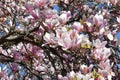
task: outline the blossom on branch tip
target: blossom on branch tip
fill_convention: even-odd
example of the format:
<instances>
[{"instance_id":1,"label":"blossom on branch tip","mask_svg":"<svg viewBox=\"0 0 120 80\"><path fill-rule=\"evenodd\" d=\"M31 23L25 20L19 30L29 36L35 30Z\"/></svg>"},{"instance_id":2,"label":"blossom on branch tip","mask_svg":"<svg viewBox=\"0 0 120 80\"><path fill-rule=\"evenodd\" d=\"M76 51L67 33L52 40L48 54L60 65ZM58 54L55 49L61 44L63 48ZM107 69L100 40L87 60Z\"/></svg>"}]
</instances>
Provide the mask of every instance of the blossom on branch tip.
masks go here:
<instances>
[{"instance_id":1,"label":"blossom on branch tip","mask_svg":"<svg viewBox=\"0 0 120 80\"><path fill-rule=\"evenodd\" d=\"M93 18L93 23L98 26L101 26L104 22L104 18L102 14L96 14Z\"/></svg>"},{"instance_id":2,"label":"blossom on branch tip","mask_svg":"<svg viewBox=\"0 0 120 80\"><path fill-rule=\"evenodd\" d=\"M74 22L72 26L73 28L80 32L84 29L84 26L79 22Z\"/></svg>"},{"instance_id":3,"label":"blossom on branch tip","mask_svg":"<svg viewBox=\"0 0 120 80\"><path fill-rule=\"evenodd\" d=\"M107 41L105 41L101 42L100 39L96 39L93 44L96 48L100 48L105 47L105 46L107 43Z\"/></svg>"},{"instance_id":4,"label":"blossom on branch tip","mask_svg":"<svg viewBox=\"0 0 120 80\"><path fill-rule=\"evenodd\" d=\"M71 17L71 12L69 11L65 12L64 12L59 16L59 20L61 24L65 24Z\"/></svg>"}]
</instances>

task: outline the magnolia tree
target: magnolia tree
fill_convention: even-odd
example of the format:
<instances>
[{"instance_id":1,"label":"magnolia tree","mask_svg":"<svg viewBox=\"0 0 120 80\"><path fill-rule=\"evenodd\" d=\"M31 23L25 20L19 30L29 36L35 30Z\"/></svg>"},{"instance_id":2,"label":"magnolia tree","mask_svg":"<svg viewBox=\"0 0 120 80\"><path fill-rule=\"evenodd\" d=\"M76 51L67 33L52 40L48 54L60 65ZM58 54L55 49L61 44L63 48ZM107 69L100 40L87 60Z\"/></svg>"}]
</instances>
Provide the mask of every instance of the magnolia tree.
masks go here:
<instances>
[{"instance_id":1,"label":"magnolia tree","mask_svg":"<svg viewBox=\"0 0 120 80\"><path fill-rule=\"evenodd\" d=\"M117 66L120 62L120 42L116 37L116 33L120 31L120 0L0 0L0 80L120 80L120 71L118 66Z\"/></svg>"}]
</instances>

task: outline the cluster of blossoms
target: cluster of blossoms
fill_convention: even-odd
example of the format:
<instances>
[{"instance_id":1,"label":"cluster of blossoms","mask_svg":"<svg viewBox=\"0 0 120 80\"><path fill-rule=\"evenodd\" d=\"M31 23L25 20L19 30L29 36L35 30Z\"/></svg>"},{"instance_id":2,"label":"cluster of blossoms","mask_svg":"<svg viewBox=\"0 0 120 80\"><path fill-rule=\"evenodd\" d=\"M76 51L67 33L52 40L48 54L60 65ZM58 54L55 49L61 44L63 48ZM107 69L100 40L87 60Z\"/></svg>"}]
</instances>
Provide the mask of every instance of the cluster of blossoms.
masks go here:
<instances>
[{"instance_id":1,"label":"cluster of blossoms","mask_svg":"<svg viewBox=\"0 0 120 80\"><path fill-rule=\"evenodd\" d=\"M119 9L117 9L120 5L119 6L120 0L81 0L83 1L75 0L19 0L1 0L0 3L0 61L0 80L17 80L15 79L23 80L115 80L120 79L119 77L118 77L120 73L118 69L117 64L119 63L120 57L119 53L120 53L119 47L120 47L119 39L117 39L116 34L120 29L120 15Z\"/></svg>"},{"instance_id":2,"label":"cluster of blossoms","mask_svg":"<svg viewBox=\"0 0 120 80\"><path fill-rule=\"evenodd\" d=\"M62 75L58 75L59 79L60 80L97 80L95 79L100 80L107 80L105 79L110 80L112 80L112 76L115 76L114 72L112 70L113 63L110 63L110 60L108 59L111 54L110 48L106 48L105 45L106 45L106 41L101 43L101 42L98 38L94 43L95 48L93 49L91 55L96 63L94 64L90 64L89 66L86 64L81 64L80 66L80 70L76 72L72 71L69 73L68 73L67 77L62 77ZM97 68L95 70L95 67L99 67Z\"/></svg>"}]
</instances>

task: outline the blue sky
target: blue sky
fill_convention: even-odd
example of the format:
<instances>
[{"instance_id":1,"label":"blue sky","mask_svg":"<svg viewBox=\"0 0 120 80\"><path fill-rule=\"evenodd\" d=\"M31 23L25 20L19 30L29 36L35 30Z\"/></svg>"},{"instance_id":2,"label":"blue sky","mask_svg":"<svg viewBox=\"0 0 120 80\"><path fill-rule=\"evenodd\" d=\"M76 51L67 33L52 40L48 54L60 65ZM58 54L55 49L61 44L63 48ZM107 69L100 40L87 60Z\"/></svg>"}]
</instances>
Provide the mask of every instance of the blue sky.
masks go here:
<instances>
[{"instance_id":1,"label":"blue sky","mask_svg":"<svg viewBox=\"0 0 120 80\"><path fill-rule=\"evenodd\" d=\"M120 39L120 33L119 31L116 35L116 37Z\"/></svg>"}]
</instances>

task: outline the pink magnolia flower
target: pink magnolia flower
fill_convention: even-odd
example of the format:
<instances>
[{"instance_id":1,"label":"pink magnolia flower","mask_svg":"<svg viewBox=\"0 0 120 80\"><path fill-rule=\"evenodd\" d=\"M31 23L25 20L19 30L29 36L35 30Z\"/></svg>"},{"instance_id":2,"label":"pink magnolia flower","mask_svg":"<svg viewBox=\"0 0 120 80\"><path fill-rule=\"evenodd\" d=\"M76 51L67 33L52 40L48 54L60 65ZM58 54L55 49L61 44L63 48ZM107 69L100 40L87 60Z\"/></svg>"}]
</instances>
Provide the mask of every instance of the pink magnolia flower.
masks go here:
<instances>
[{"instance_id":1,"label":"pink magnolia flower","mask_svg":"<svg viewBox=\"0 0 120 80\"><path fill-rule=\"evenodd\" d=\"M56 10L46 9L44 9L42 15L42 17L43 15L45 19L49 19L52 18L50 19L58 18L58 15Z\"/></svg>"},{"instance_id":2,"label":"pink magnolia flower","mask_svg":"<svg viewBox=\"0 0 120 80\"><path fill-rule=\"evenodd\" d=\"M59 22L57 18L49 18L51 19L46 19L44 25L48 28L46 29L50 30L58 26L59 24Z\"/></svg>"},{"instance_id":3,"label":"pink magnolia flower","mask_svg":"<svg viewBox=\"0 0 120 80\"><path fill-rule=\"evenodd\" d=\"M79 22L74 22L72 26L73 28L80 32L81 31L83 30L84 26Z\"/></svg>"},{"instance_id":4,"label":"pink magnolia flower","mask_svg":"<svg viewBox=\"0 0 120 80\"><path fill-rule=\"evenodd\" d=\"M65 49L69 49L71 46L72 41L71 41L69 33L68 33L66 28L64 27L61 29L57 29L56 32L56 38L58 41L58 45L59 45L65 48Z\"/></svg>"},{"instance_id":5,"label":"pink magnolia flower","mask_svg":"<svg viewBox=\"0 0 120 80\"><path fill-rule=\"evenodd\" d=\"M81 69L81 73L85 74L85 75L91 72L93 67L92 63L88 68L88 66L83 64L82 66L81 64L81 68L79 69Z\"/></svg>"},{"instance_id":6,"label":"pink magnolia flower","mask_svg":"<svg viewBox=\"0 0 120 80\"><path fill-rule=\"evenodd\" d=\"M66 49L68 49L72 47L72 40L71 40L69 35L67 33L65 33L61 35L67 36L64 38L62 38L58 40L58 44Z\"/></svg>"},{"instance_id":7,"label":"pink magnolia flower","mask_svg":"<svg viewBox=\"0 0 120 80\"><path fill-rule=\"evenodd\" d=\"M55 34L53 33L48 33L46 32L43 38L46 42L46 44L56 44Z\"/></svg>"},{"instance_id":8,"label":"pink magnolia flower","mask_svg":"<svg viewBox=\"0 0 120 80\"><path fill-rule=\"evenodd\" d=\"M34 12L31 12L31 16L35 19L39 19L38 15Z\"/></svg>"},{"instance_id":9,"label":"pink magnolia flower","mask_svg":"<svg viewBox=\"0 0 120 80\"><path fill-rule=\"evenodd\" d=\"M62 46L65 50L66 49L74 48L79 45L79 44L81 41L81 36L79 36L78 32L75 30L68 30L65 28L61 28L63 29L57 29L56 32L56 38L58 42L58 45Z\"/></svg>"},{"instance_id":10,"label":"pink magnolia flower","mask_svg":"<svg viewBox=\"0 0 120 80\"><path fill-rule=\"evenodd\" d=\"M72 71L69 73L70 80L90 80L92 76L92 73L84 74L86 75L82 74L81 73L81 72L74 73L76 72Z\"/></svg>"},{"instance_id":11,"label":"pink magnolia flower","mask_svg":"<svg viewBox=\"0 0 120 80\"><path fill-rule=\"evenodd\" d=\"M75 74L77 75L77 80L90 80L92 76L92 74L90 73L85 75L80 73Z\"/></svg>"},{"instance_id":12,"label":"pink magnolia flower","mask_svg":"<svg viewBox=\"0 0 120 80\"><path fill-rule=\"evenodd\" d=\"M91 22L87 21L84 23L86 23L88 27L88 31L91 32L93 31L93 24Z\"/></svg>"},{"instance_id":13,"label":"pink magnolia flower","mask_svg":"<svg viewBox=\"0 0 120 80\"><path fill-rule=\"evenodd\" d=\"M105 30L105 27L100 27L99 33L100 35L104 34Z\"/></svg>"},{"instance_id":14,"label":"pink magnolia flower","mask_svg":"<svg viewBox=\"0 0 120 80\"><path fill-rule=\"evenodd\" d=\"M110 64L110 60L108 59L106 60L101 61L98 65L102 70L106 70L107 72L112 71L112 65L114 64Z\"/></svg>"},{"instance_id":15,"label":"pink magnolia flower","mask_svg":"<svg viewBox=\"0 0 120 80\"><path fill-rule=\"evenodd\" d=\"M92 53L93 57L94 56L95 59L102 61L100 60L104 60L108 59L108 58L111 54L110 48L106 48L105 46L107 42L105 41L101 42L98 38L94 43L93 46L94 44L95 48L96 49L92 50L93 55Z\"/></svg>"},{"instance_id":16,"label":"pink magnolia flower","mask_svg":"<svg viewBox=\"0 0 120 80\"><path fill-rule=\"evenodd\" d=\"M100 60L100 61L108 59L108 58L111 54L111 52L109 48L102 47L104 48L100 48L93 50L93 54L91 55L93 55L95 59Z\"/></svg>"},{"instance_id":17,"label":"pink magnolia flower","mask_svg":"<svg viewBox=\"0 0 120 80\"><path fill-rule=\"evenodd\" d=\"M8 76L7 73L7 66L6 66L2 68L0 66L0 79L3 80L7 80Z\"/></svg>"},{"instance_id":18,"label":"pink magnolia flower","mask_svg":"<svg viewBox=\"0 0 120 80\"><path fill-rule=\"evenodd\" d=\"M44 7L46 4L48 0L33 0L35 1L35 5L38 7Z\"/></svg>"},{"instance_id":19,"label":"pink magnolia flower","mask_svg":"<svg viewBox=\"0 0 120 80\"><path fill-rule=\"evenodd\" d=\"M61 24L65 24L71 17L71 12L69 10L68 12L64 12L59 16L59 20Z\"/></svg>"},{"instance_id":20,"label":"pink magnolia flower","mask_svg":"<svg viewBox=\"0 0 120 80\"><path fill-rule=\"evenodd\" d=\"M105 46L107 43L107 41L105 41L101 42L100 39L96 39L93 43L93 45L97 48L101 48L105 47Z\"/></svg>"},{"instance_id":21,"label":"pink magnolia flower","mask_svg":"<svg viewBox=\"0 0 120 80\"><path fill-rule=\"evenodd\" d=\"M99 14L96 14L93 18L93 23L98 26L101 26L104 22L104 20L103 15Z\"/></svg>"},{"instance_id":22,"label":"pink magnolia flower","mask_svg":"<svg viewBox=\"0 0 120 80\"><path fill-rule=\"evenodd\" d=\"M98 70L98 73L100 73L100 75L109 80L112 80L112 76L115 76L114 72L112 70L112 65L114 64L110 64L110 60L108 59L105 61L101 61L98 65L101 69Z\"/></svg>"},{"instance_id":23,"label":"pink magnolia flower","mask_svg":"<svg viewBox=\"0 0 120 80\"><path fill-rule=\"evenodd\" d=\"M79 33L75 30L70 30L70 38L72 41L72 42L71 46L72 44L71 48L75 48L79 46L80 44L81 43L82 43L84 35L79 35ZM87 40L87 39L86 38L86 40Z\"/></svg>"}]
</instances>

